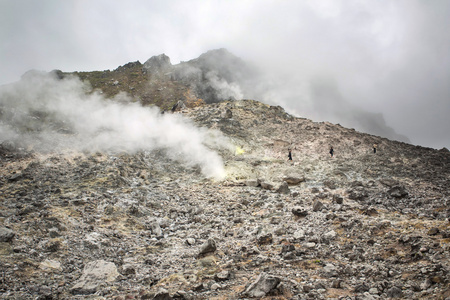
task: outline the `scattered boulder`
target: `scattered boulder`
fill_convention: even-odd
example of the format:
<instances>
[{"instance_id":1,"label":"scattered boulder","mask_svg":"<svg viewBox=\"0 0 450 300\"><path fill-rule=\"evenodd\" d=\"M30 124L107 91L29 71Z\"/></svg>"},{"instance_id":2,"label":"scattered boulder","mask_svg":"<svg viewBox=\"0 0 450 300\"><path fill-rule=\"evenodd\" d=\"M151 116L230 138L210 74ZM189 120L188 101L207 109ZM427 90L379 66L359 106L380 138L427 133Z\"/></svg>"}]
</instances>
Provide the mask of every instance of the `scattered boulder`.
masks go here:
<instances>
[{"instance_id":1,"label":"scattered boulder","mask_svg":"<svg viewBox=\"0 0 450 300\"><path fill-rule=\"evenodd\" d=\"M284 182L280 184L276 191L277 193L286 194L290 194L290 190L287 182Z\"/></svg>"},{"instance_id":2,"label":"scattered boulder","mask_svg":"<svg viewBox=\"0 0 450 300\"><path fill-rule=\"evenodd\" d=\"M119 275L116 265L113 263L102 260L98 260L87 263L84 268L82 276L76 281L75 285L71 289L72 294L81 294L86 295L95 293L99 287L104 284L110 283L116 280Z\"/></svg>"},{"instance_id":3,"label":"scattered boulder","mask_svg":"<svg viewBox=\"0 0 450 300\"><path fill-rule=\"evenodd\" d=\"M376 216L379 214L377 210L374 207L370 207L368 208L363 211L363 212L364 215L373 216L371 217Z\"/></svg>"},{"instance_id":4,"label":"scattered boulder","mask_svg":"<svg viewBox=\"0 0 450 300\"><path fill-rule=\"evenodd\" d=\"M200 247L200 250L198 255L200 256L212 253L216 251L216 249L217 249L215 240L210 238Z\"/></svg>"},{"instance_id":5,"label":"scattered boulder","mask_svg":"<svg viewBox=\"0 0 450 300\"><path fill-rule=\"evenodd\" d=\"M369 291L370 287L366 284L364 283L362 283L355 286L354 291L356 293L363 293Z\"/></svg>"},{"instance_id":6,"label":"scattered boulder","mask_svg":"<svg viewBox=\"0 0 450 300\"><path fill-rule=\"evenodd\" d=\"M287 176L282 179L285 182L290 185L298 185L300 183L305 181L305 177L300 176L296 176L290 175L292 176Z\"/></svg>"},{"instance_id":7,"label":"scattered boulder","mask_svg":"<svg viewBox=\"0 0 450 300\"><path fill-rule=\"evenodd\" d=\"M331 180L325 180L323 183L324 186L330 189L336 189L337 187L336 182Z\"/></svg>"},{"instance_id":8,"label":"scattered boulder","mask_svg":"<svg viewBox=\"0 0 450 300\"><path fill-rule=\"evenodd\" d=\"M349 190L348 193L348 198L352 200L361 201L365 200L368 196L368 194L366 190L362 187L357 187L357 188Z\"/></svg>"},{"instance_id":9,"label":"scattered boulder","mask_svg":"<svg viewBox=\"0 0 450 300\"><path fill-rule=\"evenodd\" d=\"M293 235L294 239L303 239L305 236L305 231L301 229L300 230L296 230Z\"/></svg>"},{"instance_id":10,"label":"scattered boulder","mask_svg":"<svg viewBox=\"0 0 450 300\"><path fill-rule=\"evenodd\" d=\"M295 246L292 244L285 244L282 246L281 253L282 254L288 253L294 251L295 251Z\"/></svg>"},{"instance_id":11,"label":"scattered boulder","mask_svg":"<svg viewBox=\"0 0 450 300\"><path fill-rule=\"evenodd\" d=\"M324 205L321 201L317 200L313 203L313 211L316 212L321 210L326 207Z\"/></svg>"},{"instance_id":12,"label":"scattered boulder","mask_svg":"<svg viewBox=\"0 0 450 300\"><path fill-rule=\"evenodd\" d=\"M225 281L229 279L230 277L231 276L229 271L225 270L222 271L216 274L214 278L215 278L215 280L220 282L221 281Z\"/></svg>"},{"instance_id":13,"label":"scattered boulder","mask_svg":"<svg viewBox=\"0 0 450 300\"><path fill-rule=\"evenodd\" d=\"M120 267L121 272L119 272L123 275L135 275L136 273L136 269L134 265L130 264L125 264Z\"/></svg>"},{"instance_id":14,"label":"scattered boulder","mask_svg":"<svg viewBox=\"0 0 450 300\"><path fill-rule=\"evenodd\" d=\"M389 194L389 196L396 198L404 198L408 196L408 192L406 191L404 187L400 186L396 186L390 189L389 189L387 193Z\"/></svg>"},{"instance_id":15,"label":"scattered boulder","mask_svg":"<svg viewBox=\"0 0 450 300\"><path fill-rule=\"evenodd\" d=\"M205 268L209 269L215 266L217 261L216 257L212 255L206 256L206 254L210 254L211 253L206 253L205 256L203 256L197 260L197 265L203 267L201 268Z\"/></svg>"},{"instance_id":16,"label":"scattered boulder","mask_svg":"<svg viewBox=\"0 0 450 300\"><path fill-rule=\"evenodd\" d=\"M273 184L268 182L262 181L261 183L260 181L261 188L268 190L272 190L274 189L274 185Z\"/></svg>"},{"instance_id":17,"label":"scattered boulder","mask_svg":"<svg viewBox=\"0 0 450 300\"><path fill-rule=\"evenodd\" d=\"M44 270L51 270L62 271L61 263L58 261L46 259L46 260L40 263L40 268Z\"/></svg>"},{"instance_id":18,"label":"scattered boulder","mask_svg":"<svg viewBox=\"0 0 450 300\"><path fill-rule=\"evenodd\" d=\"M185 109L186 109L186 107L185 103L181 100L180 100L172 107L171 111L174 112L181 111Z\"/></svg>"},{"instance_id":19,"label":"scattered boulder","mask_svg":"<svg viewBox=\"0 0 450 300\"><path fill-rule=\"evenodd\" d=\"M434 227L430 229L427 233L428 235L433 236L439 234L439 232L440 232L438 228Z\"/></svg>"},{"instance_id":20,"label":"scattered boulder","mask_svg":"<svg viewBox=\"0 0 450 300\"><path fill-rule=\"evenodd\" d=\"M245 181L245 185L247 186L254 187L258 187L260 184L259 180L257 179L249 179Z\"/></svg>"},{"instance_id":21,"label":"scattered boulder","mask_svg":"<svg viewBox=\"0 0 450 300\"><path fill-rule=\"evenodd\" d=\"M395 180L390 178L382 178L384 179L380 179L379 182L384 185L392 188L393 187L398 184L398 181Z\"/></svg>"},{"instance_id":22,"label":"scattered boulder","mask_svg":"<svg viewBox=\"0 0 450 300\"><path fill-rule=\"evenodd\" d=\"M224 108L226 109L222 112L221 117L225 119L231 119L233 115L231 110L228 108Z\"/></svg>"},{"instance_id":23,"label":"scattered boulder","mask_svg":"<svg viewBox=\"0 0 450 300\"><path fill-rule=\"evenodd\" d=\"M340 289L341 287L342 280L338 279L336 279L332 281L332 283L331 287L336 289Z\"/></svg>"},{"instance_id":24,"label":"scattered boulder","mask_svg":"<svg viewBox=\"0 0 450 300\"><path fill-rule=\"evenodd\" d=\"M308 214L307 210L305 208L301 207L297 207L299 206L292 208L292 210L291 210L294 215L298 217L306 217Z\"/></svg>"},{"instance_id":25,"label":"scattered boulder","mask_svg":"<svg viewBox=\"0 0 450 300\"><path fill-rule=\"evenodd\" d=\"M170 295L169 291L163 288L162 288L160 289L159 289L157 293L156 293L152 299L155 300L170 300L175 299Z\"/></svg>"},{"instance_id":26,"label":"scattered boulder","mask_svg":"<svg viewBox=\"0 0 450 300\"><path fill-rule=\"evenodd\" d=\"M323 235L323 238L326 240L331 240L336 238L337 234L334 230L332 230L327 232Z\"/></svg>"},{"instance_id":27,"label":"scattered boulder","mask_svg":"<svg viewBox=\"0 0 450 300\"><path fill-rule=\"evenodd\" d=\"M402 289L396 286L395 286L387 290L387 296L390 298L401 298L403 295Z\"/></svg>"},{"instance_id":28,"label":"scattered boulder","mask_svg":"<svg viewBox=\"0 0 450 300\"><path fill-rule=\"evenodd\" d=\"M267 273L261 273L256 280L256 281L249 285L245 290L243 294L244 296L254 298L260 298L264 297L273 291L280 284L281 280L280 278L266 274Z\"/></svg>"},{"instance_id":29,"label":"scattered boulder","mask_svg":"<svg viewBox=\"0 0 450 300\"><path fill-rule=\"evenodd\" d=\"M186 241L187 244L191 246L195 244L196 240L193 238L187 238Z\"/></svg>"},{"instance_id":30,"label":"scattered boulder","mask_svg":"<svg viewBox=\"0 0 450 300\"><path fill-rule=\"evenodd\" d=\"M153 234L158 237L162 236L163 233L159 222L157 220L153 220L149 225Z\"/></svg>"},{"instance_id":31,"label":"scattered boulder","mask_svg":"<svg viewBox=\"0 0 450 300\"><path fill-rule=\"evenodd\" d=\"M272 233L266 233L268 234L263 234L257 237L257 242L259 245L263 245L270 244L273 242L273 237Z\"/></svg>"},{"instance_id":32,"label":"scattered boulder","mask_svg":"<svg viewBox=\"0 0 450 300\"><path fill-rule=\"evenodd\" d=\"M15 234L12 230L5 227L0 227L0 242L11 242L15 235Z\"/></svg>"},{"instance_id":33,"label":"scattered boulder","mask_svg":"<svg viewBox=\"0 0 450 300\"><path fill-rule=\"evenodd\" d=\"M325 266L322 270L323 275L326 277L336 277L338 274L338 270L335 265L334 265L330 263L330 264L325 265Z\"/></svg>"},{"instance_id":34,"label":"scattered boulder","mask_svg":"<svg viewBox=\"0 0 450 300\"><path fill-rule=\"evenodd\" d=\"M18 173L14 174L7 179L11 182L14 182L19 180L23 178L23 174L21 173Z\"/></svg>"}]
</instances>

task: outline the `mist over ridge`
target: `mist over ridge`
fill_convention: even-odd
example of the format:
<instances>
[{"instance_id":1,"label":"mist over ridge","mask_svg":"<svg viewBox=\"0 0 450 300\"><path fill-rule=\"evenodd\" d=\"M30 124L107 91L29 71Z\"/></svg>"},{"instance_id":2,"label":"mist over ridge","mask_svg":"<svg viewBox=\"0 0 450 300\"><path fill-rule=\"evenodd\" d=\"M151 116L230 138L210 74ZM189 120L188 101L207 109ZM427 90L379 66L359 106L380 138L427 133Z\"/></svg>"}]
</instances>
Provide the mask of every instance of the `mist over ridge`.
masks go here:
<instances>
[{"instance_id":1,"label":"mist over ridge","mask_svg":"<svg viewBox=\"0 0 450 300\"><path fill-rule=\"evenodd\" d=\"M217 103L228 100L253 99L272 105L280 105L293 116L310 118L314 121L330 122L389 139L410 143L406 136L396 133L394 129L387 125L382 114L369 112L348 101L340 90L339 85L332 77L320 76L313 78L303 78L298 75L275 76L264 72L257 66L246 62L224 48L209 51L192 60L173 65L167 55L163 54L151 57L143 64L138 61L128 63L113 70L68 73L56 70L50 72L30 71L24 74L19 82L3 86L0 90L1 120L0 130L2 141L11 141L20 145L40 151L59 150L65 148L72 148L84 151L119 151L162 150L166 156L187 166L199 166L205 176L220 179L226 176L222 160L217 151L234 151L235 146L218 132L197 127L189 120L178 114L160 114L166 111L174 111L210 103Z\"/></svg>"},{"instance_id":2,"label":"mist over ridge","mask_svg":"<svg viewBox=\"0 0 450 300\"><path fill-rule=\"evenodd\" d=\"M13 143L17 146L40 152L55 152L71 149L93 153L98 152L117 152L124 151L130 153L158 150L164 152L166 156L189 167L199 166L205 176L219 179L224 176L222 158L212 149L227 149L228 141L217 132L197 127L188 119L176 114L164 114L156 107L144 107L122 92L109 99L96 91L92 92L90 85L71 75L60 78L57 72L48 73L35 71L25 73L20 81L0 88L0 143L6 142Z\"/></svg>"},{"instance_id":3,"label":"mist over ridge","mask_svg":"<svg viewBox=\"0 0 450 300\"><path fill-rule=\"evenodd\" d=\"M240 84L233 84L222 97L250 98L284 107L290 113L320 121L329 121L365 131L373 127L390 127L398 134L407 136L413 144L439 149L443 147L449 148L450 108L448 101L450 94L450 39L446 29L450 27L450 2L445 0L427 1L412 0L388 1L361 1L357 0L339 1L322 0L312 1L225 1L212 0L207 3L197 0L188 2L176 0L165 3L137 0L126 3L117 2L105 4L103 0L88 2L70 0L59 2L44 0L38 3L6 1L0 4L3 24L0 28L0 57L2 68L0 84L15 82L29 69L46 70L59 69L69 72L90 73L94 70L112 70L118 66L136 60L144 62L153 55L166 53L175 65L191 60L212 49L225 48L242 59L257 66L269 80L251 82L252 90L247 90ZM333 83L338 93L345 101L341 115L328 116L326 110L334 104L328 102L315 109L316 96L313 85L322 80ZM351 119L357 114L362 115L358 119L376 119L376 125L360 126L364 121ZM228 83L212 73L208 75L218 87ZM160 108L164 98L152 101L153 97L141 98L142 102L155 101ZM247 96L254 88L263 93ZM365 116L361 110L378 116ZM374 133L386 136L383 129Z\"/></svg>"},{"instance_id":4,"label":"mist over ridge","mask_svg":"<svg viewBox=\"0 0 450 300\"><path fill-rule=\"evenodd\" d=\"M370 112L347 100L340 90L339 82L331 76L317 75L310 77L304 75L301 71L292 73L281 73L273 72L251 62L245 61L224 48L207 51L197 58L176 64L172 64L168 55L164 54L152 56L143 65L139 62L129 63L103 75L103 80L95 86L111 96L120 91L124 91L139 99L144 104L155 104L164 109L170 109L180 100L188 103L200 99L207 103L219 102L224 100L253 99L272 105L280 105L288 112L299 117L305 117L318 121L327 121L354 128L361 131L399 141L410 142L409 138L397 132L387 124L382 113ZM94 82L86 73L75 72L80 78ZM116 80L120 76L126 76L136 78L133 83L127 78ZM116 86L112 86L111 82L117 82ZM140 83L136 82L138 77Z\"/></svg>"}]
</instances>

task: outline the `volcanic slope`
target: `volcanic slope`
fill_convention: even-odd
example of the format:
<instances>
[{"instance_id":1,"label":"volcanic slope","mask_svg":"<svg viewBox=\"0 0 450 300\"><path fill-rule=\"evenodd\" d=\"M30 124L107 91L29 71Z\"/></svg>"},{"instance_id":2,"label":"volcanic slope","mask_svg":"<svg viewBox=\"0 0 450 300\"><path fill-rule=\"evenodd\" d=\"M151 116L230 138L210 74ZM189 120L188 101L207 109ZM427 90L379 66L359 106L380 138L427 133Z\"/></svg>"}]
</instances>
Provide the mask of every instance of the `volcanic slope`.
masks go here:
<instances>
[{"instance_id":1,"label":"volcanic slope","mask_svg":"<svg viewBox=\"0 0 450 300\"><path fill-rule=\"evenodd\" d=\"M0 149L1 167L0 176L0 290L2 299L300 299L445 299L450 297L449 280L450 255L449 204L450 153L445 149L439 151L388 140L325 122L318 123L289 115L281 108L250 100L242 100L208 104L178 112L201 126L220 131L230 146L219 151L225 165L226 176L222 181L205 179L197 167L184 167L166 158L161 151L142 151L136 154L74 152L35 154L3 142ZM288 161L288 148L292 149L293 161ZM378 144L377 153L373 153L372 144ZM331 145L334 149L334 158L328 152Z\"/></svg>"},{"instance_id":2,"label":"volcanic slope","mask_svg":"<svg viewBox=\"0 0 450 300\"><path fill-rule=\"evenodd\" d=\"M53 71L61 78L72 75L77 76L81 80L89 83L93 91L98 91L108 98L112 98L118 94L125 93L143 105L155 105L164 110L170 110L178 104L189 107L194 107L203 103L219 102L223 100L238 99L242 98L243 89L257 80L262 80L256 76L257 71L241 59L224 49L215 49L202 54L198 58L172 65L169 57L164 54L150 57L143 65L138 61L128 63L113 70L65 73L58 70Z\"/></svg>"}]
</instances>

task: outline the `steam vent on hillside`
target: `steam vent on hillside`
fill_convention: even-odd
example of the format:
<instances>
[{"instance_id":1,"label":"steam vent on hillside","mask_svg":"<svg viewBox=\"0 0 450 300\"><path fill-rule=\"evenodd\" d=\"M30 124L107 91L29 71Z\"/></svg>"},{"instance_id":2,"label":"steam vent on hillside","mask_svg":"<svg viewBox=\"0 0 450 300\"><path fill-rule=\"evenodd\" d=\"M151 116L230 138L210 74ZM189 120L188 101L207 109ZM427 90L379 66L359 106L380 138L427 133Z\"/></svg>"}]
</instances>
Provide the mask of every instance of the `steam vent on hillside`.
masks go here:
<instances>
[{"instance_id":1,"label":"steam vent on hillside","mask_svg":"<svg viewBox=\"0 0 450 300\"><path fill-rule=\"evenodd\" d=\"M361 132L328 122L318 122L289 114L281 106L272 106L256 100L246 100L248 79L254 75L253 69L224 49L208 52L193 60L173 65L165 54L150 58L146 63L133 62L109 71L67 73L56 70L49 73L29 71L20 81L0 88L0 299L385 299L450 299L449 277L450 257L450 152L446 149L436 150Z\"/></svg>"}]
</instances>

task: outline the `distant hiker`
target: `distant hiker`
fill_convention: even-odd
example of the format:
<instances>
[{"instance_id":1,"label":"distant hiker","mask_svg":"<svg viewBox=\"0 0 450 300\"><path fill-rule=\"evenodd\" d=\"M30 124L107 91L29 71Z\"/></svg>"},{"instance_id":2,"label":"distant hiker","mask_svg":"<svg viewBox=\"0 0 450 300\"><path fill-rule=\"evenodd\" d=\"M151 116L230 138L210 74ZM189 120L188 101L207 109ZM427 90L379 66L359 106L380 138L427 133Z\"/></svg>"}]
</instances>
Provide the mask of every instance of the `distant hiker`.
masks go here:
<instances>
[{"instance_id":1,"label":"distant hiker","mask_svg":"<svg viewBox=\"0 0 450 300\"><path fill-rule=\"evenodd\" d=\"M334 154L334 150L332 146L330 148L329 154L330 152L330 154L332 158Z\"/></svg>"},{"instance_id":2,"label":"distant hiker","mask_svg":"<svg viewBox=\"0 0 450 300\"><path fill-rule=\"evenodd\" d=\"M288 160L292 161L292 156L291 149L288 149Z\"/></svg>"},{"instance_id":3,"label":"distant hiker","mask_svg":"<svg viewBox=\"0 0 450 300\"><path fill-rule=\"evenodd\" d=\"M373 153L376 153L377 149L377 144L373 144Z\"/></svg>"}]
</instances>

